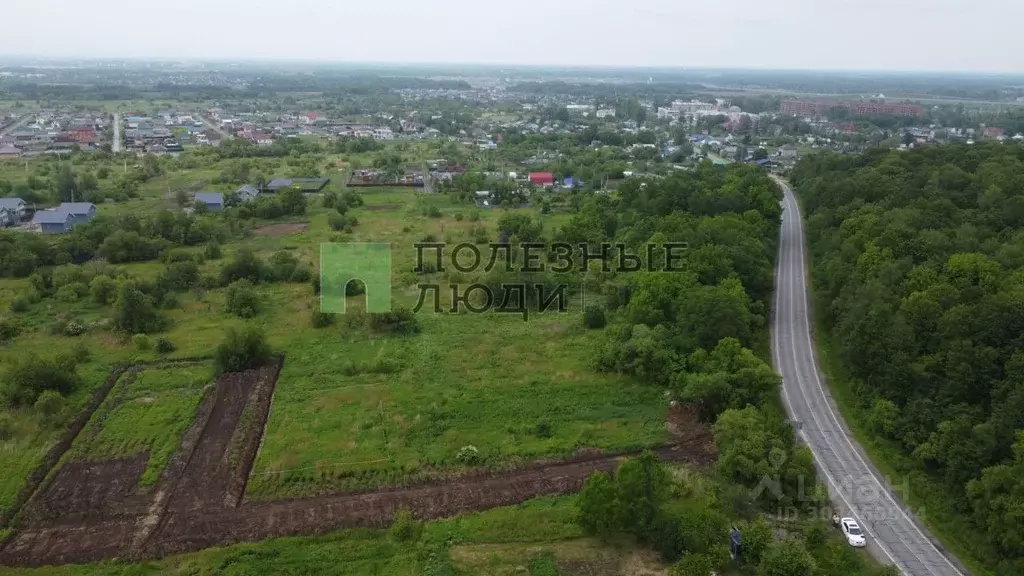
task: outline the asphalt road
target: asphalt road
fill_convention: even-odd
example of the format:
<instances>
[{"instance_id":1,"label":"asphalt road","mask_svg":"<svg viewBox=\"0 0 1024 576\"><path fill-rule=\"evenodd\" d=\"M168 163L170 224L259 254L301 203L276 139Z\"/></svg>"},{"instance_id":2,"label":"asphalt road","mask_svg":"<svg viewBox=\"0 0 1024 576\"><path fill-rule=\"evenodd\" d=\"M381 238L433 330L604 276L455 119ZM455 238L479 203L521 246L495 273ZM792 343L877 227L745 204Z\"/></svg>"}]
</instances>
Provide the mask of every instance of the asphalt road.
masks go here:
<instances>
[{"instance_id":1,"label":"asphalt road","mask_svg":"<svg viewBox=\"0 0 1024 576\"><path fill-rule=\"evenodd\" d=\"M202 122L209 128L221 135L225 139L229 139L233 138L233 136L219 127L214 121L204 115L200 114L199 116Z\"/></svg>"},{"instance_id":2,"label":"asphalt road","mask_svg":"<svg viewBox=\"0 0 1024 576\"><path fill-rule=\"evenodd\" d=\"M122 147L121 132L121 117L120 113L115 113L113 116L113 135L111 149L112 153L119 153Z\"/></svg>"},{"instance_id":3,"label":"asphalt road","mask_svg":"<svg viewBox=\"0 0 1024 576\"><path fill-rule=\"evenodd\" d=\"M28 114L22 116L15 122L1 129L0 130L0 136L8 135L7 134L16 130L22 126L34 120L36 116L33 114Z\"/></svg>"},{"instance_id":4,"label":"asphalt road","mask_svg":"<svg viewBox=\"0 0 1024 576\"><path fill-rule=\"evenodd\" d=\"M802 441L812 449L821 475L828 483L833 503L842 515L855 518L868 535L869 551L882 562L896 565L904 574L912 576L954 576L968 574L941 552L910 512L902 507L889 491L892 487L873 468L842 422L818 366L810 331L809 303L802 222L795 196L782 181L777 180L784 190L784 209L776 274L776 286L772 333L774 364L783 377L783 399ZM893 484L900 487L903 483L894 479Z\"/></svg>"}]
</instances>

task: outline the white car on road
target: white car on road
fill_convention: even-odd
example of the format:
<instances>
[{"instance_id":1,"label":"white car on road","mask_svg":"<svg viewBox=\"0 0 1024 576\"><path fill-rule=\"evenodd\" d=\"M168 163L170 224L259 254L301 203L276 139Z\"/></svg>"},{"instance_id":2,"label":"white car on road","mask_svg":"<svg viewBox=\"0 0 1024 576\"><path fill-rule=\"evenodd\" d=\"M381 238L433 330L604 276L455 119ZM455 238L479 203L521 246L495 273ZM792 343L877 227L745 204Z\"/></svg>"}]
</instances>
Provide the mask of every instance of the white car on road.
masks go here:
<instances>
[{"instance_id":1,"label":"white car on road","mask_svg":"<svg viewBox=\"0 0 1024 576\"><path fill-rule=\"evenodd\" d=\"M842 518L840 524L844 535L851 546L856 547L862 547L866 546L866 539L862 530L854 519L850 518Z\"/></svg>"}]
</instances>

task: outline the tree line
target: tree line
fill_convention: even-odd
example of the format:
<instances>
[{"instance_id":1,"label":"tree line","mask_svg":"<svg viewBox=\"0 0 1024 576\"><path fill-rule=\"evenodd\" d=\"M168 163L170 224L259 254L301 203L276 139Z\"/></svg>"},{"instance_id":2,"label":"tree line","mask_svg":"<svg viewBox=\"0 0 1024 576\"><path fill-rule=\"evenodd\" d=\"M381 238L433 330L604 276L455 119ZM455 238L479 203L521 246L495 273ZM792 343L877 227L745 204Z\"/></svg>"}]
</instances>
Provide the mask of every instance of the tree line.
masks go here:
<instances>
[{"instance_id":1,"label":"tree line","mask_svg":"<svg viewBox=\"0 0 1024 576\"><path fill-rule=\"evenodd\" d=\"M1013 145L979 144L935 147L904 152L873 150L860 156L812 155L799 162L791 176L806 208L808 239L814 264L814 288L820 314L834 341L844 371L852 377L858 405L873 433L898 447L913 466L941 484L956 508L977 527L964 538L979 557L993 558L1000 574L1024 573L1024 477L1021 466L1024 455L1024 150Z\"/></svg>"},{"instance_id":2,"label":"tree line","mask_svg":"<svg viewBox=\"0 0 1024 576\"><path fill-rule=\"evenodd\" d=\"M727 548L730 518L741 518L746 552L738 562L764 574L808 575L838 569L859 573L847 560L839 561L824 551L825 533L808 535L802 540L776 543L761 513L791 506L804 510L818 510L828 499L817 488L812 454L798 446L777 399L782 380L765 360L767 348L766 326L773 285L773 265L781 216L779 188L761 171L750 166L717 167L705 162L692 171L678 172L661 179L631 179L620 186L617 196L595 195L554 235L554 240L598 246L604 242L624 244L643 261L639 272L589 270L585 275L603 297L603 305L591 305L584 317L586 326L604 333L593 359L596 370L630 375L668 392L673 399L697 406L700 418L711 425L719 456L713 470L713 488L694 490L691 481L675 481L650 454L624 463L614 474L593 474L578 499L578 522L587 533L605 539L624 534L660 552L664 560L674 563L672 574L703 576L732 562ZM657 247L648 260L647 245L661 246L670 241L688 245L678 270L657 270L664 257ZM765 479L773 479L772 490L757 489Z\"/></svg>"}]
</instances>

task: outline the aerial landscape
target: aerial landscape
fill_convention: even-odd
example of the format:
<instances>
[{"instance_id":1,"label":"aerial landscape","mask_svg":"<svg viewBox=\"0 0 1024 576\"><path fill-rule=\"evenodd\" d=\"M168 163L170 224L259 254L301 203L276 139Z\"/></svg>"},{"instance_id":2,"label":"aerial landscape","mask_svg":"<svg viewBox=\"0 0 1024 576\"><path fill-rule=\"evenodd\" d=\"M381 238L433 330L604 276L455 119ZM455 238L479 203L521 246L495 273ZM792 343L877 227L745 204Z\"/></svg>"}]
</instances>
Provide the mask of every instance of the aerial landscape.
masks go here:
<instances>
[{"instance_id":1,"label":"aerial landscape","mask_svg":"<svg viewBox=\"0 0 1024 576\"><path fill-rule=\"evenodd\" d=\"M192 29L159 39L128 24L117 36L93 34L127 8L116 0L100 0L48 15L42 5L11 8L25 27L0 38L0 575L272 574L613 576L1024 576L1024 61L1014 60L1011 17L994 25L989 49L952 42L921 51L804 46L793 38L810 20L767 15L779 28L738 16L730 38L697 29L679 46L672 31L686 18L712 18L711 8L646 0L622 9L620 39L585 48L504 20L496 7L471 14L398 0L354 8L258 2L259 17L234 0L185 1L181 8L225 24L215 39ZM221 39L274 15L284 21L301 11L346 33L313 32L242 44ZM940 6L926 23L949 34L979 35L985 19ZM597 32L609 17L528 1L527 5ZM399 14L418 30L383 42L362 24ZM806 17L853 26L871 17L839 6ZM465 32L478 21L492 22L489 34L519 41L475 46Z\"/></svg>"}]
</instances>

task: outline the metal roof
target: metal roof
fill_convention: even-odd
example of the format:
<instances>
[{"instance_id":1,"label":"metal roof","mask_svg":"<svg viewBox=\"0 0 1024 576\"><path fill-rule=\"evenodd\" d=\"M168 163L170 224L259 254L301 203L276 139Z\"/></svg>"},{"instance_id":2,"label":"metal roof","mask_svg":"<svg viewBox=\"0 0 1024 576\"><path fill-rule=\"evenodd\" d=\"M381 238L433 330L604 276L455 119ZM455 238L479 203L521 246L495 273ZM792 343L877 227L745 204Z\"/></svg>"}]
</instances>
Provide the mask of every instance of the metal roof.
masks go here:
<instances>
[{"instance_id":1,"label":"metal roof","mask_svg":"<svg viewBox=\"0 0 1024 576\"><path fill-rule=\"evenodd\" d=\"M85 202L77 202L69 203L65 202L60 204L56 210L67 212L74 215L82 214L86 214L95 209L96 208L94 204Z\"/></svg>"},{"instance_id":2,"label":"metal roof","mask_svg":"<svg viewBox=\"0 0 1024 576\"><path fill-rule=\"evenodd\" d=\"M67 224L68 220L72 218L70 213L60 210L43 210L35 212L33 219L33 223L44 224Z\"/></svg>"},{"instance_id":3,"label":"metal roof","mask_svg":"<svg viewBox=\"0 0 1024 576\"><path fill-rule=\"evenodd\" d=\"M195 200L202 202L206 204L223 204L224 200L224 197L222 193L218 193L196 192L195 195Z\"/></svg>"}]
</instances>

